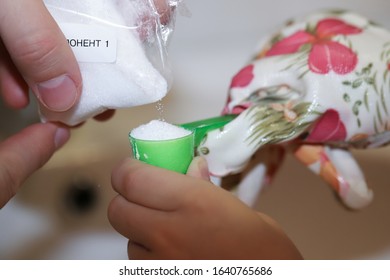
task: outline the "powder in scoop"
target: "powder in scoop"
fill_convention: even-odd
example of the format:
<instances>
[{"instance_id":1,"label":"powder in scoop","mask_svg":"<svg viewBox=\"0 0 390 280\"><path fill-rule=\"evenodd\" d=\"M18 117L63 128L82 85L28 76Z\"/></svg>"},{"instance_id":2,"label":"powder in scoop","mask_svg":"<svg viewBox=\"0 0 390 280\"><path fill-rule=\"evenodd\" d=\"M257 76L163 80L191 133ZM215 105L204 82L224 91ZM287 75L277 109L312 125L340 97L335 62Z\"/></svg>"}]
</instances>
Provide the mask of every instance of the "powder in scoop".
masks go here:
<instances>
[{"instance_id":1,"label":"powder in scoop","mask_svg":"<svg viewBox=\"0 0 390 280\"><path fill-rule=\"evenodd\" d=\"M130 136L137 139L144 140L168 140L180 138L188 135L192 133L192 131L183 128L163 121L157 120L153 120L148 123L140 126L132 130Z\"/></svg>"}]
</instances>

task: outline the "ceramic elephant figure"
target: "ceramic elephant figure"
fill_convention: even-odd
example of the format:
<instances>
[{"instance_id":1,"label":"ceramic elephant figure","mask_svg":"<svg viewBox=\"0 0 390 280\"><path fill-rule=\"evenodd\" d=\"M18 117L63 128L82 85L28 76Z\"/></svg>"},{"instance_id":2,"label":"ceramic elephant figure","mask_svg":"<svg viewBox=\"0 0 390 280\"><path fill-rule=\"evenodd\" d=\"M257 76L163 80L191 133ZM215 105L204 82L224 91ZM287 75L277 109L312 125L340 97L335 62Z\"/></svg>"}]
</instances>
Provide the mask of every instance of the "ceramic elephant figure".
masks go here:
<instances>
[{"instance_id":1,"label":"ceramic elephant figure","mask_svg":"<svg viewBox=\"0 0 390 280\"><path fill-rule=\"evenodd\" d=\"M344 11L313 14L303 20L290 22L281 31L264 42L256 56L233 77L228 94L228 99L222 114L237 114L236 118L221 129L208 132L197 152L207 159L211 174L219 177L242 171L257 151L275 146L292 153L299 160L329 183L347 207L356 209L366 206L373 199L373 192L368 188L363 174L348 149L353 148L369 148L382 146L390 142L390 32L359 15ZM262 185L267 179L267 169L272 168L267 161L259 162L263 170L256 175L263 177L257 182ZM275 154L281 160L279 151ZM272 169L276 168L273 160Z\"/></svg>"}]
</instances>

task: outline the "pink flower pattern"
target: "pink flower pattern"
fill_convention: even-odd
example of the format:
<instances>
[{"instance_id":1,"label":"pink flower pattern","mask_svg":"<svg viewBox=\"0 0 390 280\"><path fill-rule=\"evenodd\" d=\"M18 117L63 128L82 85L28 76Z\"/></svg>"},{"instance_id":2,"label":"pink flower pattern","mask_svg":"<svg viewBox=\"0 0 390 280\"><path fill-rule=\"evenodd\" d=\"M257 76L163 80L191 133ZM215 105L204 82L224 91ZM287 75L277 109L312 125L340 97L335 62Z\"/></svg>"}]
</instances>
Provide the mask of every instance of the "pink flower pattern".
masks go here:
<instances>
[{"instance_id":1,"label":"pink flower pattern","mask_svg":"<svg viewBox=\"0 0 390 280\"><path fill-rule=\"evenodd\" d=\"M350 44L343 43L339 40L342 36L346 36L342 42L348 42L348 35L354 35L361 34L364 30L339 19L328 17L317 22L316 25L304 30L300 30L274 43L268 50L264 50L256 59L261 59L265 56L288 55L299 53L299 58L303 58L308 70L313 73L325 75L331 72L340 75L348 74L355 70L358 63L358 53L355 53ZM320 143L346 141L348 135L347 128L336 109L329 109L320 115L319 119L312 124L308 132L308 136L303 140L307 143ZM233 77L230 85L230 89L243 89L250 85L256 77L254 72L255 64L249 64L243 68ZM230 94L221 114L240 114L261 100L257 100L252 98L247 97L242 100L231 109L232 96ZM277 103L277 104L266 105L279 112L283 112L287 121L295 121L296 115L289 106ZM390 64L388 56L384 62L386 66L386 71L390 72Z\"/></svg>"},{"instance_id":2,"label":"pink flower pattern","mask_svg":"<svg viewBox=\"0 0 390 280\"><path fill-rule=\"evenodd\" d=\"M253 71L254 67L254 65L250 64L252 65L249 65L240 70L233 78L231 83L230 88L242 87L246 87L252 81L254 77Z\"/></svg>"},{"instance_id":3,"label":"pink flower pattern","mask_svg":"<svg viewBox=\"0 0 390 280\"><path fill-rule=\"evenodd\" d=\"M249 85L254 78L255 77L253 73L254 65L250 64L241 69L232 79L230 86L230 88L243 88ZM229 114L239 114L243 111L250 107L252 104L249 102L243 103L236 106L230 110L228 106L231 101L231 98L229 94L226 105L222 111L222 115Z\"/></svg>"},{"instance_id":4,"label":"pink flower pattern","mask_svg":"<svg viewBox=\"0 0 390 280\"><path fill-rule=\"evenodd\" d=\"M339 19L328 18L323 20L319 21L313 33L306 31L299 31L275 43L266 54L266 56L270 56L297 53L303 45L309 44L311 47L308 59L308 65L310 70L315 73L322 74L326 74L332 71L338 74L347 74L354 70L357 64L358 60L357 54L355 53L349 48L336 41L332 41L332 38L337 35L350 35L362 33L361 29L348 24Z\"/></svg>"},{"instance_id":5,"label":"pink flower pattern","mask_svg":"<svg viewBox=\"0 0 390 280\"><path fill-rule=\"evenodd\" d=\"M341 120L338 112L332 109L328 109L328 110L324 112L320 119L315 123L314 127L307 138L306 137L305 142L320 143L336 141L341 141L345 140L347 135L347 131L345 126Z\"/></svg>"}]
</instances>

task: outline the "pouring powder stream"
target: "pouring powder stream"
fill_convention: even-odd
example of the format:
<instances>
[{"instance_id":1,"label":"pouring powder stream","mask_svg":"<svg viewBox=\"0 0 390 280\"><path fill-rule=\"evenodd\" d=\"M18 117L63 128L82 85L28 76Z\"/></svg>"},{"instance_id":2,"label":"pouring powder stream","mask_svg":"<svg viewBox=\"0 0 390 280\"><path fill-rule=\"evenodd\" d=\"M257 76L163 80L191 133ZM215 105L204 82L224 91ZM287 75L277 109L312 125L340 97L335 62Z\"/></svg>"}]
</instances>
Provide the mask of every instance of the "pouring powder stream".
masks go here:
<instances>
[{"instance_id":1,"label":"pouring powder stream","mask_svg":"<svg viewBox=\"0 0 390 280\"><path fill-rule=\"evenodd\" d=\"M163 118L164 107L164 103L163 105L162 100L159 100L156 104L156 108L158 112L159 118L159 120L164 121L165 121L164 116Z\"/></svg>"}]
</instances>

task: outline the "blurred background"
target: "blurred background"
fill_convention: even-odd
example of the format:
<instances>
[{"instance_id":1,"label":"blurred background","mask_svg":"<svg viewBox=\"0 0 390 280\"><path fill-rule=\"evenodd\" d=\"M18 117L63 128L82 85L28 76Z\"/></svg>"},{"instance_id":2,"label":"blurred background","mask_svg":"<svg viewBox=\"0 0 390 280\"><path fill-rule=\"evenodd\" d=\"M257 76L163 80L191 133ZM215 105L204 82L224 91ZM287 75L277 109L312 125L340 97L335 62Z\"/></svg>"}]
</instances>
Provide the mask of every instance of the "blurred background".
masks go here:
<instances>
[{"instance_id":1,"label":"blurred background","mask_svg":"<svg viewBox=\"0 0 390 280\"><path fill-rule=\"evenodd\" d=\"M132 128L161 116L159 103L118 111L112 120L102 123L90 120L83 126L73 131L71 141L24 184L21 192L0 211L0 259L127 259L127 241L112 229L107 219L106 211L109 201L115 195L111 189L110 174L112 169L122 158L131 155L127 135ZM172 90L162 102L162 115L166 121L174 123L188 122L218 115L223 107L231 77L247 62L260 39L266 34L273 31L288 19L325 8L337 8L348 9L362 14L380 24L390 28L390 2L386 0L357 1L353 0L293 0L260 1L256 0L184 0L187 10L178 14L175 33L170 44L170 56L174 73L174 84ZM286 231L307 259L390 259L390 219L385 216L390 213L390 186L387 173L390 162L390 148L366 151L353 151L375 193L374 202L364 210L354 212L346 210L336 199L328 186L289 156L284 162L271 187L265 190L255 207L276 219ZM22 112L11 112L0 103L0 140L37 119L35 103Z\"/></svg>"}]
</instances>

